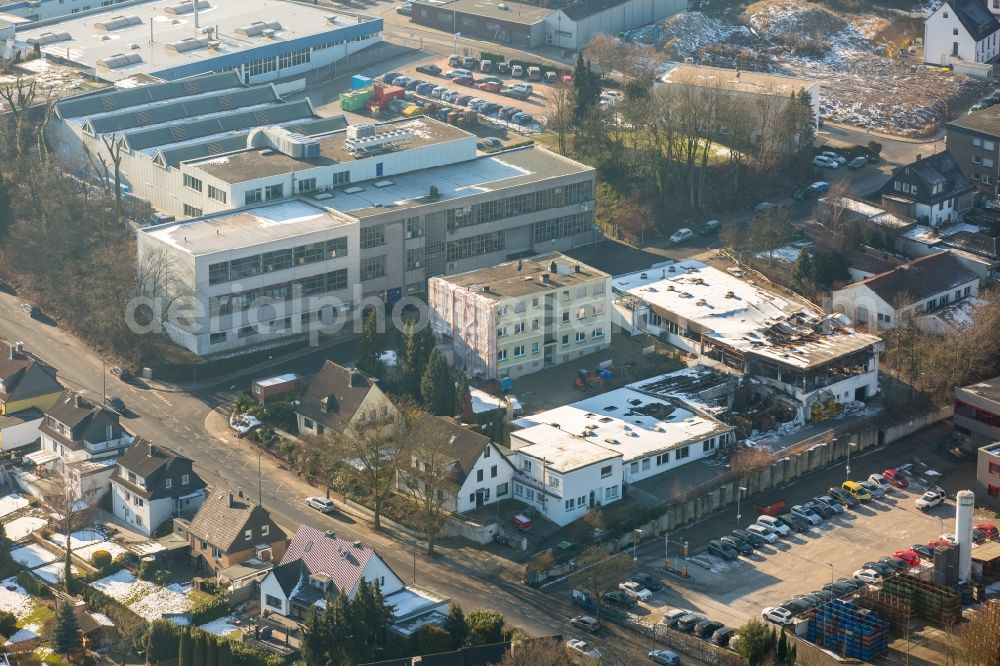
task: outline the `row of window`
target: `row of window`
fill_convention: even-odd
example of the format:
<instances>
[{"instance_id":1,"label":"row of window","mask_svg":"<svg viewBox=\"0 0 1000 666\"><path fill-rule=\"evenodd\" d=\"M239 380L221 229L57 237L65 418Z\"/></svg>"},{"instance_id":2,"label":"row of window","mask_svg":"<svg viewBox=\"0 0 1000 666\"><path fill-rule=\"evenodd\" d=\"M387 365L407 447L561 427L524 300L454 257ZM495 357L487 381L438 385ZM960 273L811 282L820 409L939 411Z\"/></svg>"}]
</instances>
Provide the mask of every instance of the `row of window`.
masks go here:
<instances>
[{"instance_id":1,"label":"row of window","mask_svg":"<svg viewBox=\"0 0 1000 666\"><path fill-rule=\"evenodd\" d=\"M528 193L520 194L505 198L447 210L446 215L449 230L454 230L516 216L593 200L593 182L587 181Z\"/></svg>"},{"instance_id":2,"label":"row of window","mask_svg":"<svg viewBox=\"0 0 1000 666\"><path fill-rule=\"evenodd\" d=\"M237 332L237 339L245 339L263 333L275 333L289 330L292 326L291 315L282 318L241 327ZM300 323L304 330L313 322L324 323L324 310L300 313ZM209 344L214 345L224 343L228 338L228 331L218 331L209 333ZM332 314L325 323L332 324L334 316ZM312 428L311 421L307 420L307 427ZM323 426L319 425L319 434L322 434Z\"/></svg>"},{"instance_id":3,"label":"row of window","mask_svg":"<svg viewBox=\"0 0 1000 666\"><path fill-rule=\"evenodd\" d=\"M990 151L994 150L995 146L994 141L980 138L975 136L972 140L973 146L982 148Z\"/></svg>"},{"instance_id":4,"label":"row of window","mask_svg":"<svg viewBox=\"0 0 1000 666\"><path fill-rule=\"evenodd\" d=\"M503 251L505 247L506 236L504 231L498 231L447 242L447 261L451 262L471 257Z\"/></svg>"},{"instance_id":5,"label":"row of window","mask_svg":"<svg viewBox=\"0 0 1000 666\"><path fill-rule=\"evenodd\" d=\"M254 276L263 273L269 273L328 260L347 256L348 252L347 236L264 253L209 265L209 284L214 285Z\"/></svg>"},{"instance_id":6,"label":"row of window","mask_svg":"<svg viewBox=\"0 0 1000 666\"><path fill-rule=\"evenodd\" d=\"M593 211L575 214L538 222L533 225L533 235L535 244L559 238L563 238L591 231L593 230Z\"/></svg>"},{"instance_id":7,"label":"row of window","mask_svg":"<svg viewBox=\"0 0 1000 666\"><path fill-rule=\"evenodd\" d=\"M361 249L369 249L377 247L384 246L386 242L385 237L385 224L379 224L362 228L360 232L360 245Z\"/></svg>"},{"instance_id":8,"label":"row of window","mask_svg":"<svg viewBox=\"0 0 1000 666\"><path fill-rule=\"evenodd\" d=\"M972 160L974 164L981 165L988 168L994 166L994 162L992 158L983 157L979 155L973 155Z\"/></svg>"},{"instance_id":9,"label":"row of window","mask_svg":"<svg viewBox=\"0 0 1000 666\"><path fill-rule=\"evenodd\" d=\"M634 461L630 463L630 472L635 475L641 471L649 471L655 462L655 466L661 466L669 464L670 460L670 451L668 451L657 455L653 458L645 458L640 461ZM717 445L720 446L725 442L725 435L716 438L714 437L702 442L702 452L707 453L715 449ZM677 461L690 457L690 445L674 449L674 460Z\"/></svg>"},{"instance_id":10,"label":"row of window","mask_svg":"<svg viewBox=\"0 0 1000 666\"><path fill-rule=\"evenodd\" d=\"M212 316L228 315L235 311L246 311L260 302L265 305L290 300L295 294L295 287L301 287L301 296L312 296L346 289L348 285L348 269L341 269L335 271L311 276L293 281L252 289L236 294L227 294L211 297L209 301L209 311Z\"/></svg>"},{"instance_id":11,"label":"row of window","mask_svg":"<svg viewBox=\"0 0 1000 666\"><path fill-rule=\"evenodd\" d=\"M988 174L976 172L971 172L971 180L978 181L984 184L992 184L992 176Z\"/></svg>"},{"instance_id":12,"label":"row of window","mask_svg":"<svg viewBox=\"0 0 1000 666\"><path fill-rule=\"evenodd\" d=\"M262 188L256 188L245 191L245 205L249 205L282 198L284 194L282 182L277 184L267 185Z\"/></svg>"},{"instance_id":13,"label":"row of window","mask_svg":"<svg viewBox=\"0 0 1000 666\"><path fill-rule=\"evenodd\" d=\"M278 69L284 69L309 63L310 61L310 49L306 48L278 55Z\"/></svg>"},{"instance_id":14,"label":"row of window","mask_svg":"<svg viewBox=\"0 0 1000 666\"><path fill-rule=\"evenodd\" d=\"M605 282L601 281L590 287L585 285L577 288L575 293L577 299L585 298L589 295L597 296L605 294L606 288ZM501 305L497 312L498 321L512 312L516 314L525 312L528 308L528 300L516 302L512 309L509 303ZM542 297L534 296L530 301L531 310L539 309L543 306ZM593 317L603 313L604 302L599 302L591 305ZM571 300L571 290L563 290L560 295L560 302L567 303ZM577 310L577 319L586 319L588 306L580 306ZM563 313L563 322L569 322L569 311ZM532 320L532 330L537 330L538 320Z\"/></svg>"},{"instance_id":15,"label":"row of window","mask_svg":"<svg viewBox=\"0 0 1000 666\"><path fill-rule=\"evenodd\" d=\"M1000 415L980 409L972 405L956 400L954 409L956 415L971 419L994 428L1000 428Z\"/></svg>"}]
</instances>

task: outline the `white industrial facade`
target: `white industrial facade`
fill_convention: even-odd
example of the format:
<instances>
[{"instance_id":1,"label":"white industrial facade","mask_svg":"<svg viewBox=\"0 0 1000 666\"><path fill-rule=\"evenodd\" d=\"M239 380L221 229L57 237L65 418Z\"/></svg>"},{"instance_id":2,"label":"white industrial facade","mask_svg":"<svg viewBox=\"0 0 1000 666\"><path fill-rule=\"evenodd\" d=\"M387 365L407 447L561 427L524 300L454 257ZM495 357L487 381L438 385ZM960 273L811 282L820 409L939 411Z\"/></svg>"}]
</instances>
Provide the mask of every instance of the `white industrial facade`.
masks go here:
<instances>
[{"instance_id":1,"label":"white industrial facade","mask_svg":"<svg viewBox=\"0 0 1000 666\"><path fill-rule=\"evenodd\" d=\"M628 0L615 4L592 2L571 3L544 18L545 44L575 50L583 50L596 35L603 33L612 36L659 21L677 13L687 10L687 0Z\"/></svg>"}]
</instances>

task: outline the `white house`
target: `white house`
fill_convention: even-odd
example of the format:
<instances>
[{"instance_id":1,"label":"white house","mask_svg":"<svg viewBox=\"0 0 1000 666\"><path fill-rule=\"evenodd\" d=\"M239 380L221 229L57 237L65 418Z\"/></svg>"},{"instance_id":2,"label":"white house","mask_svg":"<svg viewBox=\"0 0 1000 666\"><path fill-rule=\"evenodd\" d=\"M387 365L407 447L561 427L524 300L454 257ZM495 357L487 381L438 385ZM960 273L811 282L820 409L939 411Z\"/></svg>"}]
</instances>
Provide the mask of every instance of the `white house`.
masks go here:
<instances>
[{"instance_id":1,"label":"white house","mask_svg":"<svg viewBox=\"0 0 1000 666\"><path fill-rule=\"evenodd\" d=\"M946 251L919 258L888 271L833 292L831 304L833 311L845 313L858 327L874 331L893 329L907 316L918 318L968 298L977 297L980 279L950 252Z\"/></svg>"},{"instance_id":2,"label":"white house","mask_svg":"<svg viewBox=\"0 0 1000 666\"><path fill-rule=\"evenodd\" d=\"M973 63L987 63L998 55L1000 23L988 7L986 3L994 0L946 0L924 20L924 59L928 64L947 65L957 60Z\"/></svg>"},{"instance_id":3,"label":"white house","mask_svg":"<svg viewBox=\"0 0 1000 666\"><path fill-rule=\"evenodd\" d=\"M40 436L40 427L44 417L42 412L34 408L30 408L9 414L0 414L0 451L9 451L32 443L38 440Z\"/></svg>"},{"instance_id":4,"label":"white house","mask_svg":"<svg viewBox=\"0 0 1000 666\"><path fill-rule=\"evenodd\" d=\"M413 426L408 438L421 444L411 459L411 467L417 474L429 464L443 464L449 470L448 481L449 490L445 509L455 513L462 513L507 499L511 497L511 481L514 474L514 465L506 456L504 451L484 435L439 417L423 416ZM405 470L400 470L397 487L401 490L421 481ZM438 456L438 461L429 461L428 456Z\"/></svg>"},{"instance_id":5,"label":"white house","mask_svg":"<svg viewBox=\"0 0 1000 666\"><path fill-rule=\"evenodd\" d=\"M164 447L154 445L140 439L118 460L111 480L113 514L128 525L129 529L149 536L165 521L176 516L191 516L203 503L207 494L206 483L194 472L192 460Z\"/></svg>"},{"instance_id":6,"label":"white house","mask_svg":"<svg viewBox=\"0 0 1000 666\"><path fill-rule=\"evenodd\" d=\"M261 609L288 617L300 618L305 616L312 607L322 605L327 595L336 596L342 592L351 598L355 595L361 580L379 584L382 594L387 596L404 589L404 583L374 550L358 541L350 541L305 525L300 525L279 565L272 570L261 584Z\"/></svg>"}]
</instances>

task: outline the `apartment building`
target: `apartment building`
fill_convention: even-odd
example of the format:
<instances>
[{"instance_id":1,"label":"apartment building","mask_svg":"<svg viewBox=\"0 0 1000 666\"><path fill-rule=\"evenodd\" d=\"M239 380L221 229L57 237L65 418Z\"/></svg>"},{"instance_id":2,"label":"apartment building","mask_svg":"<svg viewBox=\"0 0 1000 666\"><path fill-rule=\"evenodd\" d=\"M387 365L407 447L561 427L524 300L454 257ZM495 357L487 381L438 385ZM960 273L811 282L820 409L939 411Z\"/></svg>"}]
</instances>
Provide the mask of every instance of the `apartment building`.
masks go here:
<instances>
[{"instance_id":1,"label":"apartment building","mask_svg":"<svg viewBox=\"0 0 1000 666\"><path fill-rule=\"evenodd\" d=\"M1000 442L993 442L979 448L977 454L977 493L995 503L1000 503Z\"/></svg>"},{"instance_id":2,"label":"apartment building","mask_svg":"<svg viewBox=\"0 0 1000 666\"><path fill-rule=\"evenodd\" d=\"M796 421L818 420L836 413L842 403L865 400L878 391L878 356L884 345L879 337L854 331L834 317L825 316L806 302L797 302L698 261L688 259L617 277L613 281L615 299L613 315L615 325L634 335L645 332L696 356L704 363L730 373L751 378L754 390L773 396L792 410Z\"/></svg>"},{"instance_id":3,"label":"apartment building","mask_svg":"<svg viewBox=\"0 0 1000 666\"><path fill-rule=\"evenodd\" d=\"M434 277L429 280L428 289L431 326L437 336L451 343L452 362L469 376L489 379L521 376L607 348L611 339L610 320L611 277L605 273L558 253L549 253L447 277Z\"/></svg>"},{"instance_id":4,"label":"apartment building","mask_svg":"<svg viewBox=\"0 0 1000 666\"><path fill-rule=\"evenodd\" d=\"M946 125L946 142L947 150L953 157L957 166L979 191L994 201L1000 193L1000 107L995 106L984 110L961 116Z\"/></svg>"},{"instance_id":5,"label":"apartment building","mask_svg":"<svg viewBox=\"0 0 1000 666\"><path fill-rule=\"evenodd\" d=\"M975 189L963 172L954 156L948 150L925 157L919 155L913 163L896 168L890 179L881 189L881 206L886 210L897 215L915 219L924 224L936 227L957 222L974 203Z\"/></svg>"},{"instance_id":6,"label":"apartment building","mask_svg":"<svg viewBox=\"0 0 1000 666\"><path fill-rule=\"evenodd\" d=\"M953 423L957 434L976 445L992 442L1000 441L1000 377L999 377L955 389Z\"/></svg>"}]
</instances>

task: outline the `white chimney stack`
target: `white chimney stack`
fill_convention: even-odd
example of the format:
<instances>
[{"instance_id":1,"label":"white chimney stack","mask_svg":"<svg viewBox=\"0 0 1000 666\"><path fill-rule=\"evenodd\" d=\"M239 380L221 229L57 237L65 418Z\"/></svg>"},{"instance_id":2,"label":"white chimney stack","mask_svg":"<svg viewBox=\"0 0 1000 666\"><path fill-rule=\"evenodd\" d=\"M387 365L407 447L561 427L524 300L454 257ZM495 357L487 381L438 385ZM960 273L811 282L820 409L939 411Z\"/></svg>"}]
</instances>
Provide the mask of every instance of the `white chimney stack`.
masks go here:
<instances>
[{"instance_id":1,"label":"white chimney stack","mask_svg":"<svg viewBox=\"0 0 1000 666\"><path fill-rule=\"evenodd\" d=\"M956 518L955 533L959 546L958 582L968 582L971 575L971 552L974 508L975 504L975 497L973 492L968 490L958 491L956 498Z\"/></svg>"}]
</instances>

